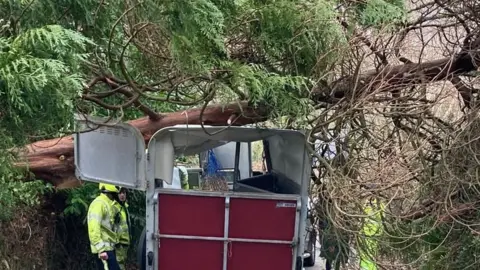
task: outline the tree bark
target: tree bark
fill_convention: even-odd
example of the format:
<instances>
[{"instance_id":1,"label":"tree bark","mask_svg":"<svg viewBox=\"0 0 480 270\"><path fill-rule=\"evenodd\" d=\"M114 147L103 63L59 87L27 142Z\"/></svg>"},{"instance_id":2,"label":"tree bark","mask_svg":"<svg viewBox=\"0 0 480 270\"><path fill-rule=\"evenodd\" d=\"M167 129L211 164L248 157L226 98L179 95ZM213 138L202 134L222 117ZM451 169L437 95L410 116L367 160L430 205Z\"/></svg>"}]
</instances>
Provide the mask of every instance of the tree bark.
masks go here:
<instances>
[{"instance_id":1,"label":"tree bark","mask_svg":"<svg viewBox=\"0 0 480 270\"><path fill-rule=\"evenodd\" d=\"M358 76L351 76L340 79L335 82L329 87L318 85L312 89L312 99L318 103L322 103L335 104L344 100L357 100L374 92L378 93L383 92L393 92L416 85L448 80L466 73L477 70L480 64L480 34L476 39L460 52L452 57L450 57L418 63L409 63L395 66L387 65L379 71L375 70L371 70L363 73ZM468 99L464 102L470 102Z\"/></svg>"},{"instance_id":2,"label":"tree bark","mask_svg":"<svg viewBox=\"0 0 480 270\"><path fill-rule=\"evenodd\" d=\"M161 118L155 121L145 117L128 122L128 123L139 129L142 134L147 142L154 133L162 128L179 124L198 124L222 126L230 123L235 126L248 124L265 121L268 113L260 108L254 108L250 106L245 102L239 102L226 105L214 105L206 107L202 113L202 108L196 108L162 115ZM27 168L37 179L41 179L51 183L58 188L64 188L77 186L81 183L75 178L74 171L74 149L72 136L45 140L26 145L20 159L15 165L21 167Z\"/></svg>"}]
</instances>

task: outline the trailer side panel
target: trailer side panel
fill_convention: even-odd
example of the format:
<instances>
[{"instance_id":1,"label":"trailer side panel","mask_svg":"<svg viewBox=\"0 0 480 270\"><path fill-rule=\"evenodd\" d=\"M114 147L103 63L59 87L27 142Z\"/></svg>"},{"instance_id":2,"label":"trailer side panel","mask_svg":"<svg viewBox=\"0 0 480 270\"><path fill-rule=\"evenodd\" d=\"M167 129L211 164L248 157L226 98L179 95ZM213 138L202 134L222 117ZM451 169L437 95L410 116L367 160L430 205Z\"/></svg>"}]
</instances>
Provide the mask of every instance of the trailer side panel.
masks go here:
<instances>
[{"instance_id":1,"label":"trailer side panel","mask_svg":"<svg viewBox=\"0 0 480 270\"><path fill-rule=\"evenodd\" d=\"M295 227L296 209L297 204L295 200L278 200L260 199L238 198L232 198L230 208L230 220L229 237L237 238L282 240L287 241L292 241L294 236Z\"/></svg>"}]
</instances>

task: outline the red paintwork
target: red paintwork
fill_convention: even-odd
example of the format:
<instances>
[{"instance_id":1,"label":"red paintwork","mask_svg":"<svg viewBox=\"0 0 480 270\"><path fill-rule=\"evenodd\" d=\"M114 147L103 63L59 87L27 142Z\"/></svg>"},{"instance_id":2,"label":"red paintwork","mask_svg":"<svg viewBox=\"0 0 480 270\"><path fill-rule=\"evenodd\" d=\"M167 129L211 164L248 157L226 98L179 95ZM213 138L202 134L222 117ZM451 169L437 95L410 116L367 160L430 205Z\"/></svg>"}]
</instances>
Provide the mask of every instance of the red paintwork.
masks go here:
<instances>
[{"instance_id":1,"label":"red paintwork","mask_svg":"<svg viewBox=\"0 0 480 270\"><path fill-rule=\"evenodd\" d=\"M248 243L232 242L229 248L229 255L227 267L228 270L291 270L293 257L292 254L292 249L289 245L281 244ZM216 268L220 270L222 268Z\"/></svg>"},{"instance_id":2,"label":"red paintwork","mask_svg":"<svg viewBox=\"0 0 480 270\"><path fill-rule=\"evenodd\" d=\"M229 237L238 238L281 240L291 241L294 235L294 231L296 208L280 207L276 207L277 202L283 202L296 203L295 201L277 200L237 198L231 198L230 205L230 220Z\"/></svg>"},{"instance_id":3,"label":"red paintwork","mask_svg":"<svg viewBox=\"0 0 480 270\"><path fill-rule=\"evenodd\" d=\"M224 230L225 197L219 192L217 197L201 196L191 196L196 193L193 190L191 194L159 194L159 230L161 234L223 237ZM296 209L291 207L277 207L277 202L286 202L293 203L297 201L239 198L230 198L229 229L229 238L238 238L280 240L293 241ZM174 239L161 238L158 258L159 270L222 270L223 240L208 240ZM290 244L250 243L233 241L229 243L228 250L227 270L290 270L294 258Z\"/></svg>"},{"instance_id":4,"label":"red paintwork","mask_svg":"<svg viewBox=\"0 0 480 270\"><path fill-rule=\"evenodd\" d=\"M190 240L176 239L166 239L164 238L160 240L160 246L158 260L159 270L221 270L223 265L223 242L217 241Z\"/></svg>"},{"instance_id":5,"label":"red paintwork","mask_svg":"<svg viewBox=\"0 0 480 270\"><path fill-rule=\"evenodd\" d=\"M208 236L223 237L224 231L224 219L225 199L221 197L205 197L181 195L159 194L159 231L163 234L190 235L201 236Z\"/></svg>"}]
</instances>

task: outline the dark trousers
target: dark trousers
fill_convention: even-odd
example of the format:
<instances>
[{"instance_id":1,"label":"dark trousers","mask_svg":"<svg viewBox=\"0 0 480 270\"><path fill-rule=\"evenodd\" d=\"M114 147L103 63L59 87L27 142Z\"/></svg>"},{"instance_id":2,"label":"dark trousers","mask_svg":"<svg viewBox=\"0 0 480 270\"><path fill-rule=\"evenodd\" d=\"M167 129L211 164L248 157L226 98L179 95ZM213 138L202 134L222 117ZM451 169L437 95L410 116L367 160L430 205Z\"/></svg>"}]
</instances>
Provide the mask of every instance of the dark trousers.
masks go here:
<instances>
[{"instance_id":1,"label":"dark trousers","mask_svg":"<svg viewBox=\"0 0 480 270\"><path fill-rule=\"evenodd\" d=\"M105 261L98 258L98 254L94 254L96 257L97 270L120 270L120 268L118 264L116 256L115 251L107 251L108 258L109 259Z\"/></svg>"}]
</instances>

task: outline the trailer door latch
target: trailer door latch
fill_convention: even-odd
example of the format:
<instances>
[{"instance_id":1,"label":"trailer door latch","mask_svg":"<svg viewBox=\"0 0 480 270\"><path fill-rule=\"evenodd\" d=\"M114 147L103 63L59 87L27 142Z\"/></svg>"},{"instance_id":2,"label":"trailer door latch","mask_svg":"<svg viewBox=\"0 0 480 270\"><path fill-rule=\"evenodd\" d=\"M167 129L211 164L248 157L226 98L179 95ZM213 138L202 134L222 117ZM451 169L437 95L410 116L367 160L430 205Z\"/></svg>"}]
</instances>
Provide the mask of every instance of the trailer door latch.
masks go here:
<instances>
[{"instance_id":1,"label":"trailer door latch","mask_svg":"<svg viewBox=\"0 0 480 270\"><path fill-rule=\"evenodd\" d=\"M150 251L147 256L148 258L148 265L151 266L153 265L153 258L154 256L152 251Z\"/></svg>"},{"instance_id":2,"label":"trailer door latch","mask_svg":"<svg viewBox=\"0 0 480 270\"><path fill-rule=\"evenodd\" d=\"M298 241L295 240L291 242L291 248L293 248L297 246L298 242Z\"/></svg>"}]
</instances>

